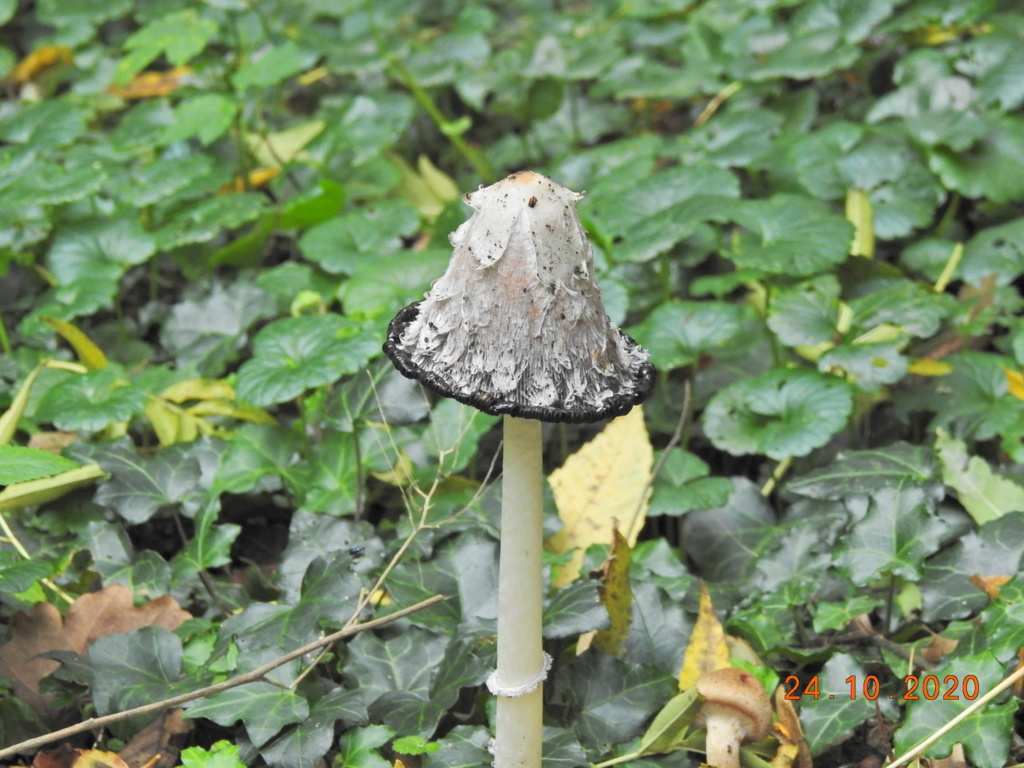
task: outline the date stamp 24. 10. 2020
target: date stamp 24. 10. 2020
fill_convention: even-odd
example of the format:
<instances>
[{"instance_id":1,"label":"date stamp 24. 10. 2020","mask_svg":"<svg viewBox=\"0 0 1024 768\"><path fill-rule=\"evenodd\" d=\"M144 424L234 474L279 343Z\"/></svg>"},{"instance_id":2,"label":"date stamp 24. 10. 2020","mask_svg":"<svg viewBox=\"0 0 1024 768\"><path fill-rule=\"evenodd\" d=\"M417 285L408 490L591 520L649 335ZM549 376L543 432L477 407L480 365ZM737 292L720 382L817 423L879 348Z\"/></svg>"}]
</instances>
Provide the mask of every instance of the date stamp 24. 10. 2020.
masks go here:
<instances>
[{"instance_id":1,"label":"date stamp 24. 10. 2020","mask_svg":"<svg viewBox=\"0 0 1024 768\"><path fill-rule=\"evenodd\" d=\"M920 677L911 674L903 678L902 691L885 694L879 679L874 675L866 675L862 680L855 676L850 676L844 681L849 687L848 694L850 700L862 697L868 700L875 700L879 698L900 699L905 701L920 700L973 700L978 697L980 688L978 679L974 675L961 676L947 675L941 680L933 674ZM798 700L805 697L834 699L847 697L840 694L822 692L819 683L819 678L816 674L805 681L794 675L790 675L784 679L785 699Z\"/></svg>"}]
</instances>

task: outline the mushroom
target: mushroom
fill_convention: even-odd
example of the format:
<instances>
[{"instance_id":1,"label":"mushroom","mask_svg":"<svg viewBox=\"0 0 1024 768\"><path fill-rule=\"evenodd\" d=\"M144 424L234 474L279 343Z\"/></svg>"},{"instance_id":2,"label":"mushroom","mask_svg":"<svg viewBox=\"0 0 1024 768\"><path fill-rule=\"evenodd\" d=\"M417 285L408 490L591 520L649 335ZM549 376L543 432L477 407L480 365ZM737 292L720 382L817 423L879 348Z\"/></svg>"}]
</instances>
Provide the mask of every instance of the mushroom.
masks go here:
<instances>
[{"instance_id":1,"label":"mushroom","mask_svg":"<svg viewBox=\"0 0 1024 768\"><path fill-rule=\"evenodd\" d=\"M390 324L384 350L400 372L442 395L504 418L503 483L500 547L497 668L487 683L497 698L495 767L541 767L542 687L550 663L541 642L542 570L542 460L541 422L583 423L599 421L626 413L649 396L656 376L645 351L615 326L606 315L593 274L592 251L574 205L582 196L538 174L524 170L463 198L475 213L449 237L454 250L449 266L422 301L404 308Z\"/></svg>"},{"instance_id":2,"label":"mushroom","mask_svg":"<svg viewBox=\"0 0 1024 768\"><path fill-rule=\"evenodd\" d=\"M706 763L719 768L740 768L740 745L745 742L759 741L768 735L772 721L772 709L767 693L759 681L747 671L736 668L723 668L705 674L696 682L696 690L705 699L697 715L698 722L704 722L706 729Z\"/></svg>"}]
</instances>

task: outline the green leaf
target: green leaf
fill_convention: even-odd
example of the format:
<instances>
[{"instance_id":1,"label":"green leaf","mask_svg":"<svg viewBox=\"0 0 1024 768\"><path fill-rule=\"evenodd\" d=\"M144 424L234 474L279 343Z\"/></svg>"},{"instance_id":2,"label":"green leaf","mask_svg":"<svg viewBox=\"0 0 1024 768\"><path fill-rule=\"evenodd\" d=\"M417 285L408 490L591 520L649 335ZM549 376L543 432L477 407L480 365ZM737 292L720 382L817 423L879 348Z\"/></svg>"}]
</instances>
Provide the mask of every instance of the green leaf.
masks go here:
<instances>
[{"instance_id":1,"label":"green leaf","mask_svg":"<svg viewBox=\"0 0 1024 768\"><path fill-rule=\"evenodd\" d=\"M766 273L800 277L812 275L838 265L846 259L854 231L852 225L828 206L816 200L789 195L777 195L767 200L752 200L737 204L730 217L748 231L739 238L729 256L739 268L754 268Z\"/></svg>"},{"instance_id":2,"label":"green leaf","mask_svg":"<svg viewBox=\"0 0 1024 768\"><path fill-rule=\"evenodd\" d=\"M181 679L182 647L180 639L171 631L156 626L148 626L137 630L98 638L89 645L88 656L92 673L92 700L99 714L104 715L148 704L186 692L197 685L198 681Z\"/></svg>"},{"instance_id":3,"label":"green leaf","mask_svg":"<svg viewBox=\"0 0 1024 768\"><path fill-rule=\"evenodd\" d=\"M845 680L852 676L858 681L864 680L867 673L864 667L854 656L842 652L832 656L825 664L818 675L820 696L816 697L801 696L800 722L812 754L822 751L825 747L852 732L862 723L876 713L874 703L862 696L850 697L850 684Z\"/></svg>"},{"instance_id":4,"label":"green leaf","mask_svg":"<svg viewBox=\"0 0 1024 768\"><path fill-rule=\"evenodd\" d=\"M367 706L371 706L381 697L393 691L400 691L421 696L425 702L429 698L433 676L446 652L449 638L417 628L412 628L398 636L385 640L368 633L362 633L349 643L349 659L344 670L344 676L347 684L360 692Z\"/></svg>"},{"instance_id":5,"label":"green leaf","mask_svg":"<svg viewBox=\"0 0 1024 768\"><path fill-rule=\"evenodd\" d=\"M835 551L835 564L858 586L865 586L880 577L893 575L912 581L920 581L925 559L937 551L948 533L949 525L941 518L934 515L923 491L911 488L903 491L882 489L868 499L866 514L854 523L851 531L843 536Z\"/></svg>"},{"instance_id":6,"label":"green leaf","mask_svg":"<svg viewBox=\"0 0 1024 768\"><path fill-rule=\"evenodd\" d=\"M739 381L714 394L704 413L704 426L707 435L715 446L734 455L758 453L780 461L791 456L802 456L827 443L845 424L852 410L853 400L849 386L839 379L800 369L774 369L758 376Z\"/></svg>"},{"instance_id":7,"label":"green leaf","mask_svg":"<svg viewBox=\"0 0 1024 768\"><path fill-rule=\"evenodd\" d=\"M901 354L902 345L898 343L854 343L837 345L820 356L817 362L819 370L825 373L845 372L847 378L862 392L875 392L882 386L895 383L903 379L908 370L909 360Z\"/></svg>"},{"instance_id":8,"label":"green leaf","mask_svg":"<svg viewBox=\"0 0 1024 768\"><path fill-rule=\"evenodd\" d=\"M414 232L419 222L419 217L415 209L401 200L386 200L347 213L314 226L300 237L299 245L305 256L332 274L352 274L361 266L371 262L375 264L381 255L395 252L403 247L401 238Z\"/></svg>"},{"instance_id":9,"label":"green leaf","mask_svg":"<svg viewBox=\"0 0 1024 768\"><path fill-rule=\"evenodd\" d=\"M142 412L147 396L145 392L120 378L111 367L69 377L50 388L37 405L35 415L38 420L52 423L62 430L96 432L113 423L126 421Z\"/></svg>"},{"instance_id":10,"label":"green leaf","mask_svg":"<svg viewBox=\"0 0 1024 768\"><path fill-rule=\"evenodd\" d=\"M187 244L205 242L212 239L223 229L232 229L257 218L263 213L265 202L264 196L254 193L237 193L216 196L193 205L178 213L165 225L153 233L160 250L168 250Z\"/></svg>"},{"instance_id":11,"label":"green leaf","mask_svg":"<svg viewBox=\"0 0 1024 768\"><path fill-rule=\"evenodd\" d=\"M145 262L157 249L153 239L141 226L136 216L123 215L94 220L75 226L61 228L47 255L47 261L51 269L60 282L67 284L101 270L117 277L127 267Z\"/></svg>"},{"instance_id":12,"label":"green leaf","mask_svg":"<svg viewBox=\"0 0 1024 768\"><path fill-rule=\"evenodd\" d=\"M184 768L247 768L239 757L239 746L223 740L214 743L209 750L196 746L182 750L179 757Z\"/></svg>"},{"instance_id":13,"label":"green leaf","mask_svg":"<svg viewBox=\"0 0 1024 768\"><path fill-rule=\"evenodd\" d=\"M214 93L206 93L182 101L174 110L174 122L167 127L160 139L160 144L168 144L189 139L193 137L198 137L203 147L207 146L225 133L230 127L239 108L237 103L225 96Z\"/></svg>"},{"instance_id":14,"label":"green leaf","mask_svg":"<svg viewBox=\"0 0 1024 768\"><path fill-rule=\"evenodd\" d=\"M995 275L1000 285L1008 284L1019 276L1024 273L1024 218L1018 218L1001 225L983 229L972 237L966 244L961 265L962 275L971 285L981 285L983 280L989 275Z\"/></svg>"},{"instance_id":15,"label":"green leaf","mask_svg":"<svg viewBox=\"0 0 1024 768\"><path fill-rule=\"evenodd\" d=\"M651 362L663 370L670 370L695 363L704 352L710 354L740 343L750 332L754 314L742 306L725 302L692 302L670 301L657 306L640 325L632 327L629 331L651 355Z\"/></svg>"},{"instance_id":16,"label":"green leaf","mask_svg":"<svg viewBox=\"0 0 1024 768\"><path fill-rule=\"evenodd\" d=\"M596 747L621 742L638 735L646 721L674 693L675 683L673 678L649 667L627 665L615 658L591 649L558 670L554 686L570 697L577 715L573 728L583 746Z\"/></svg>"},{"instance_id":17,"label":"green leaf","mask_svg":"<svg viewBox=\"0 0 1024 768\"><path fill-rule=\"evenodd\" d=\"M782 343L788 346L811 346L831 341L837 332L840 287L835 275L825 275L772 293L767 324Z\"/></svg>"},{"instance_id":18,"label":"green leaf","mask_svg":"<svg viewBox=\"0 0 1024 768\"><path fill-rule=\"evenodd\" d=\"M439 275L443 274L451 255L450 250L429 249L424 251L402 251L392 254L382 254L372 259L365 260L353 270L350 278L344 281L337 293L338 297L349 313L361 312L372 315L384 309L395 313L404 306L422 297Z\"/></svg>"},{"instance_id":19,"label":"green leaf","mask_svg":"<svg viewBox=\"0 0 1024 768\"><path fill-rule=\"evenodd\" d=\"M995 474L982 457L968 455L966 443L951 436L943 428L937 431L936 450L942 469L942 476L945 483L956 491L960 502L979 526L998 518L1009 512L1024 512L1024 487L1015 482Z\"/></svg>"},{"instance_id":20,"label":"green leaf","mask_svg":"<svg viewBox=\"0 0 1024 768\"><path fill-rule=\"evenodd\" d=\"M125 47L129 52L117 65L115 81L119 85L124 85L137 73L161 55L165 55L172 66L182 66L203 51L209 42L220 30L214 20L200 16L196 9L185 9L164 16L150 23L130 36L125 42Z\"/></svg>"},{"instance_id":21,"label":"green leaf","mask_svg":"<svg viewBox=\"0 0 1024 768\"><path fill-rule=\"evenodd\" d=\"M366 330L357 322L332 314L281 319L267 326L254 338L252 359L243 364L238 374L237 395L240 400L261 406L282 402L298 397L308 389L335 382L343 375L358 372L379 349L380 341L372 329Z\"/></svg>"},{"instance_id":22,"label":"green leaf","mask_svg":"<svg viewBox=\"0 0 1024 768\"><path fill-rule=\"evenodd\" d=\"M0 139L10 144L25 144L35 152L42 154L54 149L72 144L85 133L87 121L92 117L90 112L73 104L70 99L58 98L26 104L20 109L0 122ZM47 181L52 184L57 179L51 178Z\"/></svg>"},{"instance_id":23,"label":"green leaf","mask_svg":"<svg viewBox=\"0 0 1024 768\"><path fill-rule=\"evenodd\" d=\"M943 492L938 483L937 469L930 448L898 441L888 446L871 449L840 452L831 463L788 481L786 490L809 498L839 500L854 496L869 495L886 488L900 489L925 488L933 498L940 498Z\"/></svg>"},{"instance_id":24,"label":"green leaf","mask_svg":"<svg viewBox=\"0 0 1024 768\"><path fill-rule=\"evenodd\" d=\"M79 467L76 463L59 455L42 450L5 445L0 445L0 486L52 476Z\"/></svg>"},{"instance_id":25,"label":"green leaf","mask_svg":"<svg viewBox=\"0 0 1024 768\"><path fill-rule=\"evenodd\" d=\"M251 424L244 426L236 432L223 456L214 481L215 492L240 494L252 491L258 484L264 487L274 487L263 479L269 475L280 476L291 476L294 464L303 444L301 436L294 430L276 426Z\"/></svg>"},{"instance_id":26,"label":"green leaf","mask_svg":"<svg viewBox=\"0 0 1024 768\"><path fill-rule=\"evenodd\" d=\"M287 476L287 482L296 496L303 499L303 508L311 512L327 512L337 515L354 512L358 485L361 479L357 438L353 433L331 432L313 450L310 455Z\"/></svg>"},{"instance_id":27,"label":"green leaf","mask_svg":"<svg viewBox=\"0 0 1024 768\"><path fill-rule=\"evenodd\" d=\"M107 179L107 174L103 169L89 166L63 166L47 161L40 161L35 164L31 174L27 174L0 192L0 201L3 205L24 207L40 205L55 205L77 201L94 194L102 188Z\"/></svg>"},{"instance_id":28,"label":"green leaf","mask_svg":"<svg viewBox=\"0 0 1024 768\"><path fill-rule=\"evenodd\" d=\"M607 611L601 601L598 592L599 582L591 580L578 580L558 590L545 602L543 617L543 634L546 639L559 639L577 635L594 630L607 629L610 625Z\"/></svg>"},{"instance_id":29,"label":"green leaf","mask_svg":"<svg viewBox=\"0 0 1024 768\"><path fill-rule=\"evenodd\" d=\"M11 551L0 552L0 582L3 586L5 593L12 594L24 592L32 587L36 582L53 574L53 569L47 565L31 560L23 559L18 553Z\"/></svg>"},{"instance_id":30,"label":"green leaf","mask_svg":"<svg viewBox=\"0 0 1024 768\"><path fill-rule=\"evenodd\" d=\"M1008 116L991 120L990 129L980 142L962 153L943 147L935 148L929 158L929 165L947 187L956 191L967 197L985 197L997 203L1008 203L1024 198L1024 119Z\"/></svg>"},{"instance_id":31,"label":"green leaf","mask_svg":"<svg viewBox=\"0 0 1024 768\"><path fill-rule=\"evenodd\" d=\"M169 199L176 193L210 173L213 164L209 156L196 154L183 157L168 155L130 169L122 176L117 178L114 187L115 193L122 203L141 207Z\"/></svg>"},{"instance_id":32,"label":"green leaf","mask_svg":"<svg viewBox=\"0 0 1024 768\"><path fill-rule=\"evenodd\" d=\"M287 40L282 44L265 51L258 58L244 62L231 77L232 83L236 89L241 90L252 87L263 87L275 85L300 72L311 64L315 57L301 50L294 42Z\"/></svg>"},{"instance_id":33,"label":"green leaf","mask_svg":"<svg viewBox=\"0 0 1024 768\"><path fill-rule=\"evenodd\" d=\"M207 569L229 565L232 561L231 548L242 530L242 526L232 523L216 524L220 503L215 500L204 505L194 516L194 533L185 546L175 557L172 563L173 575L179 579L199 573Z\"/></svg>"},{"instance_id":34,"label":"green leaf","mask_svg":"<svg viewBox=\"0 0 1024 768\"><path fill-rule=\"evenodd\" d=\"M696 455L681 448L675 448L670 452L655 480L647 514L678 516L696 509L704 509L725 506L734 487L730 479L722 477L708 477L710 467Z\"/></svg>"},{"instance_id":35,"label":"green leaf","mask_svg":"<svg viewBox=\"0 0 1024 768\"><path fill-rule=\"evenodd\" d=\"M366 725L367 717L365 707L361 705L358 693L335 688L311 705L308 716L294 727L285 731L283 735L261 750L261 754L270 764L292 768L315 768L334 743L334 724L340 720L347 726Z\"/></svg>"},{"instance_id":36,"label":"green leaf","mask_svg":"<svg viewBox=\"0 0 1024 768\"><path fill-rule=\"evenodd\" d=\"M989 576L1010 575L1019 572L1024 565L1024 513L1008 513L998 519L983 525L977 530L968 530L956 540L953 546L928 559L920 586L924 603L921 620L928 622L939 620L946 621L968 617L983 608L988 601L987 596L969 581L971 575Z\"/></svg>"},{"instance_id":37,"label":"green leaf","mask_svg":"<svg viewBox=\"0 0 1024 768\"><path fill-rule=\"evenodd\" d=\"M339 743L339 751L333 762L334 768L391 768L392 764L379 755L377 750L388 742L394 735L394 731L386 726L376 725L372 725L361 728L350 729L343 735Z\"/></svg>"},{"instance_id":38,"label":"green leaf","mask_svg":"<svg viewBox=\"0 0 1024 768\"><path fill-rule=\"evenodd\" d=\"M309 705L306 699L295 692L266 682L254 682L211 695L188 706L186 715L190 718L204 717L222 726L230 726L240 719L244 722L246 730L254 745L258 747L265 744L287 725L305 721L310 715Z\"/></svg>"},{"instance_id":39,"label":"green leaf","mask_svg":"<svg viewBox=\"0 0 1024 768\"><path fill-rule=\"evenodd\" d=\"M255 322L273 315L273 307L263 292L251 285L235 282L225 287L218 282L213 285L208 295L192 300L184 300L174 305L168 318L161 328L160 340L166 349L175 356L179 367L195 366L206 377L215 377L223 373L227 365L248 342L248 330Z\"/></svg>"},{"instance_id":40,"label":"green leaf","mask_svg":"<svg viewBox=\"0 0 1024 768\"><path fill-rule=\"evenodd\" d=\"M87 30L104 22L122 17L130 12L132 6L130 0L84 0L71 4L65 3L60 0L40 0L37 7L38 20L45 24L51 24L59 28L82 27Z\"/></svg>"},{"instance_id":41,"label":"green leaf","mask_svg":"<svg viewBox=\"0 0 1024 768\"><path fill-rule=\"evenodd\" d=\"M113 476L97 492L95 501L113 509L130 524L138 524L150 519L156 512L165 507L180 506L184 514L191 517L199 507L206 494L202 481L203 468L196 454L196 444L177 444L165 449L151 458L144 458L136 452L128 437L117 442L102 446L90 452L90 458Z\"/></svg>"},{"instance_id":42,"label":"green leaf","mask_svg":"<svg viewBox=\"0 0 1024 768\"><path fill-rule=\"evenodd\" d=\"M379 155L382 151L395 145L406 130L414 114L414 102L410 97L399 93L378 92L371 96L362 94L354 97L335 113L326 112L327 128L318 140L327 156L350 155L352 165L361 166Z\"/></svg>"},{"instance_id":43,"label":"green leaf","mask_svg":"<svg viewBox=\"0 0 1024 768\"><path fill-rule=\"evenodd\" d=\"M925 683L926 675L918 675L920 682L915 695L919 698L908 702L905 721L895 733L894 748L900 754L937 731L955 716L960 714L970 703L963 695L964 684L968 677L973 677L977 684L975 691L984 694L1004 678L1004 666L987 650L972 656L955 659L931 673L936 680ZM991 703L969 717L924 751L923 755L934 759L948 756L956 743L962 744L968 761L979 768L1000 768L1006 761L1009 753L1014 714L1018 703L1012 699L999 704ZM935 697L929 698L935 691L940 692Z\"/></svg>"}]
</instances>

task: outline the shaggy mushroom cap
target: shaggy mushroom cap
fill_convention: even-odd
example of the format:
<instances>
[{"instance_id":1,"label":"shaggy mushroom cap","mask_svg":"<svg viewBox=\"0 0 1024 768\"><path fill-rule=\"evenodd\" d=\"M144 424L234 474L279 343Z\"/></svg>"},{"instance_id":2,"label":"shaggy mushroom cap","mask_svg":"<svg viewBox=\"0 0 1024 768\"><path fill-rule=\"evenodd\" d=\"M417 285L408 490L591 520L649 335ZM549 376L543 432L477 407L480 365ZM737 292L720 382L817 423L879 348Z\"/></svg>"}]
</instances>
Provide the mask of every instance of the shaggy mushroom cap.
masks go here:
<instances>
[{"instance_id":1,"label":"shaggy mushroom cap","mask_svg":"<svg viewBox=\"0 0 1024 768\"><path fill-rule=\"evenodd\" d=\"M450 236L454 252L447 270L422 301L406 307L391 322L384 350L402 374L416 379L434 391L489 413L552 422L593 422L624 414L650 396L656 374L645 350L618 329L606 315L593 273L592 251L574 205L582 196L538 174L525 170L464 197L475 213Z\"/></svg>"},{"instance_id":2,"label":"shaggy mushroom cap","mask_svg":"<svg viewBox=\"0 0 1024 768\"><path fill-rule=\"evenodd\" d=\"M707 763L722 768L732 768L739 765L739 747L741 743L763 740L770 732L772 720L772 707L766 692L760 682L747 671L736 668L725 668L704 674L696 683L696 690L705 700L698 713L698 719L704 722L707 732Z\"/></svg>"}]
</instances>

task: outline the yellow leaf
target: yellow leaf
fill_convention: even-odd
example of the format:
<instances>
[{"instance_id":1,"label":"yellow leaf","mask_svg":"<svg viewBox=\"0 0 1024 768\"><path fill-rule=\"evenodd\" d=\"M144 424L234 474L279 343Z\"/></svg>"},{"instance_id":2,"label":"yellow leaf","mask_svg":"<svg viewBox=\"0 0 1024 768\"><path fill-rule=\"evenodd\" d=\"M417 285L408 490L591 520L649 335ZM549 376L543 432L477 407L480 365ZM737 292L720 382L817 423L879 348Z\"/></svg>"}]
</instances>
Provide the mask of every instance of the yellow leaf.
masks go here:
<instances>
[{"instance_id":1,"label":"yellow leaf","mask_svg":"<svg viewBox=\"0 0 1024 768\"><path fill-rule=\"evenodd\" d=\"M198 403L188 408L186 413L198 417L203 417L212 415L241 420L259 424L277 424L277 420L264 410L244 404L220 400L206 400Z\"/></svg>"},{"instance_id":2,"label":"yellow leaf","mask_svg":"<svg viewBox=\"0 0 1024 768\"><path fill-rule=\"evenodd\" d=\"M0 494L0 512L38 505L58 498L79 487L90 484L106 473L97 465L93 464L81 467L47 478L8 485Z\"/></svg>"},{"instance_id":3,"label":"yellow leaf","mask_svg":"<svg viewBox=\"0 0 1024 768\"><path fill-rule=\"evenodd\" d=\"M98 370L106 367L108 361L101 349L82 331L73 324L50 316L42 316L40 319L52 328L71 345L81 363L91 370Z\"/></svg>"},{"instance_id":4,"label":"yellow leaf","mask_svg":"<svg viewBox=\"0 0 1024 768\"><path fill-rule=\"evenodd\" d=\"M424 155L420 155L417 160L419 175L438 200L445 204L452 202L460 198L461 194L458 186L451 177L440 170Z\"/></svg>"},{"instance_id":5,"label":"yellow leaf","mask_svg":"<svg viewBox=\"0 0 1024 768\"><path fill-rule=\"evenodd\" d=\"M610 422L600 434L567 459L564 465L552 473L549 479L563 528L548 540L548 548L557 554L574 550L572 559L556 571L552 582L557 587L564 586L578 577L585 549L594 543L612 543L613 520L626 521L625 538L632 546L644 523L649 493L648 482L653 464L653 453L644 423L642 409L638 407Z\"/></svg>"},{"instance_id":6,"label":"yellow leaf","mask_svg":"<svg viewBox=\"0 0 1024 768\"><path fill-rule=\"evenodd\" d=\"M280 168L259 168L251 171L244 177L238 173L231 182L225 184L219 189L218 194L240 193L249 190L258 189L264 186L277 176L280 172Z\"/></svg>"},{"instance_id":7,"label":"yellow leaf","mask_svg":"<svg viewBox=\"0 0 1024 768\"><path fill-rule=\"evenodd\" d=\"M179 429L180 415L177 409L168 406L166 402L160 398L150 397L147 401L144 410L146 416L154 430L161 445L165 447L176 443Z\"/></svg>"},{"instance_id":8,"label":"yellow leaf","mask_svg":"<svg viewBox=\"0 0 1024 768\"><path fill-rule=\"evenodd\" d=\"M942 376L950 374L953 370L953 366L946 362L939 360L934 360L926 358L919 358L911 362L908 367L908 372L914 375L932 377Z\"/></svg>"},{"instance_id":9,"label":"yellow leaf","mask_svg":"<svg viewBox=\"0 0 1024 768\"><path fill-rule=\"evenodd\" d=\"M874 254L875 240L873 224L873 211L871 203L865 191L858 188L853 188L847 193L845 205L846 218L855 226L855 234L851 246L851 255L872 258Z\"/></svg>"},{"instance_id":10,"label":"yellow leaf","mask_svg":"<svg viewBox=\"0 0 1024 768\"><path fill-rule=\"evenodd\" d=\"M43 366L37 366L29 375L15 396L11 405L0 417L0 445L8 445L12 440L27 403L31 387Z\"/></svg>"},{"instance_id":11,"label":"yellow leaf","mask_svg":"<svg viewBox=\"0 0 1024 768\"><path fill-rule=\"evenodd\" d=\"M686 690L694 686L699 678L706 673L731 666L729 660L729 652L722 626L715 613L711 599L704 585L702 583L698 616L685 655L679 678L679 690Z\"/></svg>"},{"instance_id":12,"label":"yellow leaf","mask_svg":"<svg viewBox=\"0 0 1024 768\"><path fill-rule=\"evenodd\" d=\"M268 134L248 133L244 134L245 142L261 167L268 168L279 168L294 160L304 160L308 155L302 151L305 146L324 130L327 123L323 120L311 120L288 129Z\"/></svg>"},{"instance_id":13,"label":"yellow leaf","mask_svg":"<svg viewBox=\"0 0 1024 768\"><path fill-rule=\"evenodd\" d=\"M193 72L192 67L183 66L164 71L148 71L137 75L124 86L112 85L107 88L107 93L126 99L135 99L154 98L166 96L178 90L183 84L183 80Z\"/></svg>"},{"instance_id":14,"label":"yellow leaf","mask_svg":"<svg viewBox=\"0 0 1024 768\"><path fill-rule=\"evenodd\" d=\"M609 655L620 657L624 654L631 620L632 594L629 578L629 570L631 559L631 547L616 527L608 558L602 566L603 576L599 592L601 600L609 614L611 625L609 629L597 631L592 644Z\"/></svg>"},{"instance_id":15,"label":"yellow leaf","mask_svg":"<svg viewBox=\"0 0 1024 768\"><path fill-rule=\"evenodd\" d=\"M181 403L190 400L230 400L234 398L235 394L233 387L226 381L213 379L192 379L178 382L163 390L161 397L172 402Z\"/></svg>"},{"instance_id":16,"label":"yellow leaf","mask_svg":"<svg viewBox=\"0 0 1024 768\"><path fill-rule=\"evenodd\" d=\"M63 65L69 65L73 63L73 54L70 48L63 46L42 46L24 58L15 68L8 78L11 83L21 85L37 79L43 73Z\"/></svg>"},{"instance_id":17,"label":"yellow leaf","mask_svg":"<svg viewBox=\"0 0 1024 768\"><path fill-rule=\"evenodd\" d=\"M1014 371L1004 367L1003 369L1006 379L1009 391L1016 398L1024 400L1024 375L1019 371Z\"/></svg>"}]
</instances>

